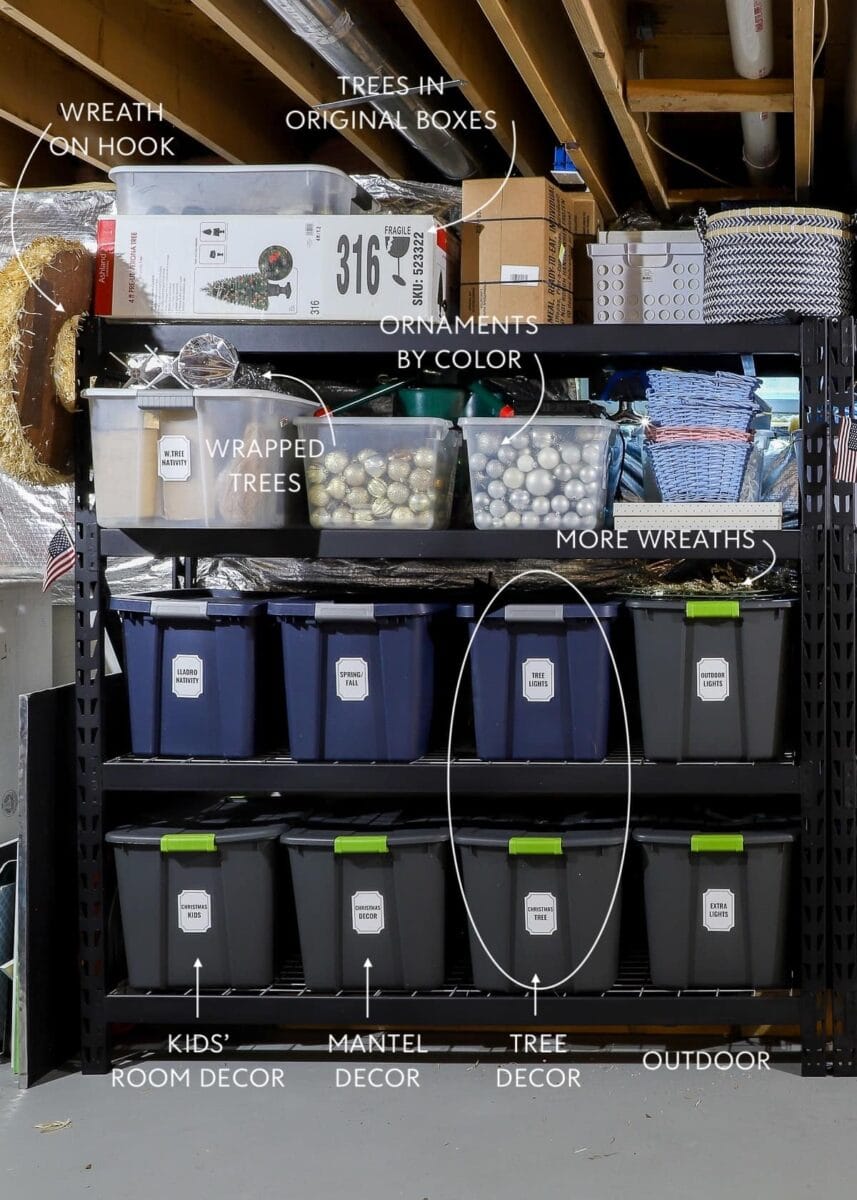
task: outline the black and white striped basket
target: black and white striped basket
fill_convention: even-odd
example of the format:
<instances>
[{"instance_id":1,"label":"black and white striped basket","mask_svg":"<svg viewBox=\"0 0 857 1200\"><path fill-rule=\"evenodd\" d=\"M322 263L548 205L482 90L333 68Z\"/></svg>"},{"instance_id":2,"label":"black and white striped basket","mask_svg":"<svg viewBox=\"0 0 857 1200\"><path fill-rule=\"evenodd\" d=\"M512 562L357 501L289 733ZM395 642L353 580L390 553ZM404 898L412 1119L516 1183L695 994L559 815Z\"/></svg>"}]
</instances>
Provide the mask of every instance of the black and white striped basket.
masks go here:
<instances>
[{"instance_id":1,"label":"black and white striped basket","mask_svg":"<svg viewBox=\"0 0 857 1200\"><path fill-rule=\"evenodd\" d=\"M729 211L709 216L701 209L696 222L705 256L704 321L710 323L795 321L805 316L836 317L854 312L853 270L854 218L838 211L806 207L784 208L752 208Z\"/></svg>"}]
</instances>

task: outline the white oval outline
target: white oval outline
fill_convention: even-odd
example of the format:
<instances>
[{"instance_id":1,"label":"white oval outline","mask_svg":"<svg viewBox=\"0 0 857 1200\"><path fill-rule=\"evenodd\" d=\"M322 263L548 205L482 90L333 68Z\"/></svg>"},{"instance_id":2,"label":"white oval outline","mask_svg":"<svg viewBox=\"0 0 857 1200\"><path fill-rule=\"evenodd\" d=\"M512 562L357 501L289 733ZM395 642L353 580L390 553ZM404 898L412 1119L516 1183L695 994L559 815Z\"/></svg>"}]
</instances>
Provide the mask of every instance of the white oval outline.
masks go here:
<instances>
[{"instance_id":1,"label":"white oval outline","mask_svg":"<svg viewBox=\"0 0 857 1200\"><path fill-rule=\"evenodd\" d=\"M450 715L446 764L446 790L448 823L452 858L457 882L469 923L480 945L496 969L508 980L524 991L543 992L555 990L570 980L583 968L598 946L612 915L622 882L629 841L632 797L632 761L628 714L620 675L611 644L602 624L589 601L577 585L554 570L543 568L532 568L515 575L499 588L480 614L467 645L456 683ZM598 933L586 954L572 971L560 979L549 984L520 981L502 967L485 943L468 903L456 847L452 811L451 771L453 730L460 690L474 641L491 607L507 588L518 581L532 575L551 576L571 588L588 609L606 646L617 685L622 709L627 755L627 803L623 845L616 881L607 911Z\"/></svg>"}]
</instances>

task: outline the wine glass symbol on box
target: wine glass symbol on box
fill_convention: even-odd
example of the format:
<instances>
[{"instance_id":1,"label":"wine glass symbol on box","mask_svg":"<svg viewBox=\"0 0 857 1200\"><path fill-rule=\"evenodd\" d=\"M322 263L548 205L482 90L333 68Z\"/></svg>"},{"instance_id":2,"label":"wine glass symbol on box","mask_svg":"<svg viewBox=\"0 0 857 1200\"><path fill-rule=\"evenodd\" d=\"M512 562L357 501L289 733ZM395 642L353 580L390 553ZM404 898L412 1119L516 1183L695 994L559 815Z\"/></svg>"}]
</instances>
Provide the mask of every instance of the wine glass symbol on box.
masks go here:
<instances>
[{"instance_id":1,"label":"wine glass symbol on box","mask_svg":"<svg viewBox=\"0 0 857 1200\"><path fill-rule=\"evenodd\" d=\"M386 234L385 239L385 248L387 252L397 263L396 270L393 275L394 282L405 288L406 282L401 273L401 259L409 252L411 244L411 236L407 234Z\"/></svg>"}]
</instances>

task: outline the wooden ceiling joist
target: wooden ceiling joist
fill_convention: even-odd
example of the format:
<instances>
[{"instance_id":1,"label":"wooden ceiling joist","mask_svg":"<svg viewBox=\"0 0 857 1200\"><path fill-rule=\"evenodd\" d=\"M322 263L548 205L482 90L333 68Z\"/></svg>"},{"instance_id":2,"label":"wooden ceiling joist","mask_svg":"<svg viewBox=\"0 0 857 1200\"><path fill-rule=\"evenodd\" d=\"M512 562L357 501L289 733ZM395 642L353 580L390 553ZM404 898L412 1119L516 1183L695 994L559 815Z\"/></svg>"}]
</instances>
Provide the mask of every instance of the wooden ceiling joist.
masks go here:
<instances>
[{"instance_id":1,"label":"wooden ceiling joist","mask_svg":"<svg viewBox=\"0 0 857 1200\"><path fill-rule=\"evenodd\" d=\"M89 100L96 104L119 104L123 97L24 31L0 20L0 42L3 52L3 64L0 70L0 117L28 132L31 150L36 138L50 125L50 138L65 138L72 148L73 156L104 171L127 160L109 146L110 139L170 136L170 127L158 122L144 124L128 120L120 120L108 126L87 120L66 119L57 106L57 98ZM60 162L66 155L56 156Z\"/></svg>"},{"instance_id":2,"label":"wooden ceiling joist","mask_svg":"<svg viewBox=\"0 0 857 1200\"><path fill-rule=\"evenodd\" d=\"M805 198L812 182L816 108L813 90L815 10L815 0L792 0L793 20L794 127L795 189L798 199Z\"/></svg>"},{"instance_id":3,"label":"wooden ceiling joist","mask_svg":"<svg viewBox=\"0 0 857 1200\"><path fill-rule=\"evenodd\" d=\"M541 0L534 6L530 0L478 0L481 8L548 122L558 142L570 144L574 160L606 219L614 219L620 211L623 200L630 192L628 175L631 165L607 113L576 39L564 16L560 0Z\"/></svg>"},{"instance_id":4,"label":"wooden ceiling joist","mask_svg":"<svg viewBox=\"0 0 857 1200\"><path fill-rule=\"evenodd\" d=\"M28 163L35 144L34 136L27 130L6 120L0 119L0 187L13 188L17 185L25 166L24 187L62 186L75 182L78 161L70 156L57 157L51 154L49 148L42 143Z\"/></svg>"},{"instance_id":5,"label":"wooden ceiling joist","mask_svg":"<svg viewBox=\"0 0 857 1200\"><path fill-rule=\"evenodd\" d=\"M267 71L309 107L342 98L342 90L335 73L260 0L191 0L196 7ZM347 140L364 154L383 172L395 178L411 177L419 169L417 157L400 136L388 130L357 130L345 128L340 131Z\"/></svg>"},{"instance_id":6,"label":"wooden ceiling joist","mask_svg":"<svg viewBox=\"0 0 857 1200\"><path fill-rule=\"evenodd\" d=\"M475 0L458 0L453 7L445 0L396 0L397 5L441 65L449 78L466 80L460 91L475 110L482 112L494 110L498 123L493 133L507 154L512 152L512 119L514 119L517 149L516 164L524 175L545 175L552 158L553 138L548 127L531 96Z\"/></svg>"},{"instance_id":7,"label":"wooden ceiling joist","mask_svg":"<svg viewBox=\"0 0 857 1200\"><path fill-rule=\"evenodd\" d=\"M79 64L98 79L140 103L162 106L166 119L230 162L279 161L296 142L283 123L259 118L263 111L263 96L254 97L254 88L227 63L214 60L164 13L140 1L104 4L96 0L0 0L0 14L35 36L56 51ZM50 93L70 100L90 98L86 89L71 94L61 91Z\"/></svg>"},{"instance_id":8,"label":"wooden ceiling joist","mask_svg":"<svg viewBox=\"0 0 857 1200\"><path fill-rule=\"evenodd\" d=\"M770 112L792 112L794 99L791 79L768 78L756 80L736 79L629 79L625 87L628 107L632 113L677 113L754 112L763 110Z\"/></svg>"},{"instance_id":9,"label":"wooden ceiling joist","mask_svg":"<svg viewBox=\"0 0 857 1200\"><path fill-rule=\"evenodd\" d=\"M659 209L667 208L668 199L664 168L660 152L651 141L638 117L629 110L625 97L625 65L627 37L624 28L624 5L615 0L563 0L564 5L606 103L638 172L651 202Z\"/></svg>"}]
</instances>

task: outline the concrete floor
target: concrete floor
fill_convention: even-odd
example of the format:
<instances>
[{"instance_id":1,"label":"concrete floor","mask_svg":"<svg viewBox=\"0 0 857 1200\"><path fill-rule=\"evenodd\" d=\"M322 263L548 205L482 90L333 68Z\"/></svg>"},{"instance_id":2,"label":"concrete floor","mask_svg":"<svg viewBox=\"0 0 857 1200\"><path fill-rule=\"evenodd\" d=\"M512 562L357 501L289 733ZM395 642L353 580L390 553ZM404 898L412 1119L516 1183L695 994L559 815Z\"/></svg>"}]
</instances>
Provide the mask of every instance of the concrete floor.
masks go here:
<instances>
[{"instance_id":1,"label":"concrete floor","mask_svg":"<svg viewBox=\"0 0 857 1200\"><path fill-rule=\"evenodd\" d=\"M801 1079L793 1066L743 1073L645 1071L639 1063L582 1064L579 1088L557 1091L497 1090L495 1064L420 1064L420 1090L346 1091L335 1087L336 1062L284 1062L284 1087L274 1090L199 1089L197 1073L192 1088L116 1090L108 1077L63 1076L25 1092L18 1091L6 1068L0 1068L0 1195L38 1200L100 1196L116 1200L206 1196L206 1200L255 1200L266 1195L313 1200L371 1197L375 1200L612 1200L625 1194L637 1200L721 1200L725 1196L786 1199L839 1193L857 1171L857 1080ZM52 1132L38 1132L37 1124L70 1120L71 1124Z\"/></svg>"}]
</instances>

